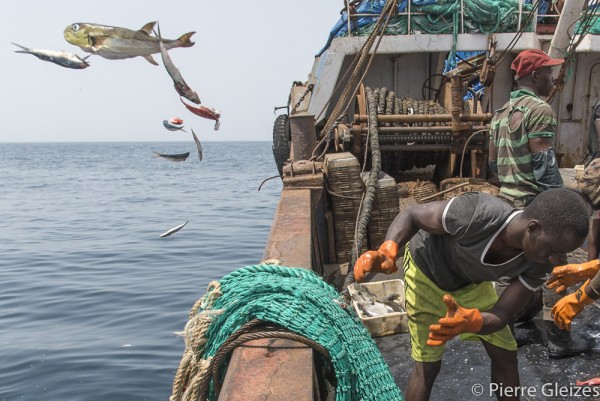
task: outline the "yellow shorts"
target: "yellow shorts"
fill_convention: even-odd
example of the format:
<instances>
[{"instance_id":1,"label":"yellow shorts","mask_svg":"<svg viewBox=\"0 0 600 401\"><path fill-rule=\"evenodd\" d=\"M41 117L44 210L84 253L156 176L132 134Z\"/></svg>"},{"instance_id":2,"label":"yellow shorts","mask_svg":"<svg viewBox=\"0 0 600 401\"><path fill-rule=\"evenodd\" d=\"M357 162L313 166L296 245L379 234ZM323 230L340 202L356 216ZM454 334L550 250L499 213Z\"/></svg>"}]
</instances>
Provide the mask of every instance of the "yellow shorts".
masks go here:
<instances>
[{"instance_id":1,"label":"yellow shorts","mask_svg":"<svg viewBox=\"0 0 600 401\"><path fill-rule=\"evenodd\" d=\"M493 308L498 298L491 282L486 282L478 284L472 284L459 290L450 292L442 290L427 277L413 261L406 245L403 264L405 276L405 295L408 323L411 339L411 355L414 360L420 362L433 362L441 360L446 346L430 346L426 344L428 337L430 324L437 324L439 319L445 316L447 309L442 300L443 296L448 293L462 306L468 308L476 308L483 311ZM501 348L513 351L517 350L517 345L507 325L502 330L486 335L479 335L471 333L465 333L460 335L461 340L482 340Z\"/></svg>"}]
</instances>

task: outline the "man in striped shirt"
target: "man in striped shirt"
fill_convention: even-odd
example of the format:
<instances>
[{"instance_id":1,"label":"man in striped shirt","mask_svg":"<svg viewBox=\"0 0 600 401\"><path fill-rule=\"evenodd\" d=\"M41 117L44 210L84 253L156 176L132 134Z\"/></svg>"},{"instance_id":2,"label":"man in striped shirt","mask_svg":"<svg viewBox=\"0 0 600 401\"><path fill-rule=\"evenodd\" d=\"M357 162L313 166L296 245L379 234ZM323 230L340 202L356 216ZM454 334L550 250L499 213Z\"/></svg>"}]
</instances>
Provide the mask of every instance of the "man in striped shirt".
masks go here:
<instances>
[{"instance_id":1,"label":"man in striped shirt","mask_svg":"<svg viewBox=\"0 0 600 401\"><path fill-rule=\"evenodd\" d=\"M555 86L552 71L554 67L563 63L564 59L553 59L541 50L524 50L517 56L511 65L519 89L511 93L509 101L497 111L491 123L489 150L490 169L497 174L501 186L500 197L517 208L523 208L531 202L536 195L550 188L564 187L553 146L557 129L557 117L549 104L541 98L549 96ZM577 355L589 349L589 343L576 335L572 335L569 331L559 329L553 322L550 311L561 296L544 286L541 295L544 308L544 323L548 337L548 350L550 358L559 358ZM525 315L538 312L541 306L535 302L536 293L534 298L516 319L517 320ZM496 286L500 294L509 283L507 279L500 279ZM565 256L561 264L567 263ZM538 290L536 299L540 298Z\"/></svg>"},{"instance_id":2,"label":"man in striped shirt","mask_svg":"<svg viewBox=\"0 0 600 401\"><path fill-rule=\"evenodd\" d=\"M512 92L509 101L496 112L491 124L489 158L492 165L492 171L496 170L501 186L500 195L510 200L518 207L523 207L536 195L548 188L562 187L563 183L559 171L553 146L554 138L557 128L557 118L550 105L541 98L549 95L554 87L551 68L562 63L563 59L552 59L540 50L527 50L520 53L511 66L518 84L518 90Z\"/></svg>"}]
</instances>

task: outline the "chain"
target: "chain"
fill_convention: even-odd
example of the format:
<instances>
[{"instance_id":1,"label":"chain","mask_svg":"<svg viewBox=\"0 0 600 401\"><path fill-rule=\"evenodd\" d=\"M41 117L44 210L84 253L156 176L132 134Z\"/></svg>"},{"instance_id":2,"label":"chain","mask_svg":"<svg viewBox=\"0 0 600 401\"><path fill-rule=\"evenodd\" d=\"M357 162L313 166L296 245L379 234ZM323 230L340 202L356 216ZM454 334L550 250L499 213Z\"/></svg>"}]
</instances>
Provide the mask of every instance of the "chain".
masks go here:
<instances>
[{"instance_id":1,"label":"chain","mask_svg":"<svg viewBox=\"0 0 600 401\"><path fill-rule=\"evenodd\" d=\"M296 110L299 106L304 100L308 93L312 92L312 90L314 85L313 84L309 84L306 90L299 100L295 105L290 113L290 116L294 114L295 114Z\"/></svg>"}]
</instances>

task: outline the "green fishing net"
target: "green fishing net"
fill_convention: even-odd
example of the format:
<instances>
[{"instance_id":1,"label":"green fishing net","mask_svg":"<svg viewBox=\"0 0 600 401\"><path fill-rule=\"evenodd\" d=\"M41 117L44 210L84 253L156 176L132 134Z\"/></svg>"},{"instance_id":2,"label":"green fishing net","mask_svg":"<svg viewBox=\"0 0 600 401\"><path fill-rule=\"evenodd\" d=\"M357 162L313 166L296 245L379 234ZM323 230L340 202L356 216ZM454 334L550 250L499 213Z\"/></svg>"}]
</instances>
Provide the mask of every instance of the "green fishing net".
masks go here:
<instances>
[{"instance_id":1,"label":"green fishing net","mask_svg":"<svg viewBox=\"0 0 600 401\"><path fill-rule=\"evenodd\" d=\"M221 293L209 309L224 311L214 318L207 333L207 340L202 358L212 357L227 338L244 324L254 319L275 323L322 345L329 351L337 382L336 401L403 401L402 393L395 383L388 367L374 341L353 310L343 302L337 291L312 272L305 269L268 265L258 265L241 268L225 276L219 281ZM215 289L208 288L207 297Z\"/></svg>"},{"instance_id":2,"label":"green fishing net","mask_svg":"<svg viewBox=\"0 0 600 401\"><path fill-rule=\"evenodd\" d=\"M411 13L418 13L411 16L411 32L408 31L408 16L402 14L392 18L387 26L385 34L390 35L399 35L418 32L433 34L449 34L456 33L456 29L459 23L463 24L465 33L487 33L515 32L519 30L519 19L518 15L519 5L518 0L463 0L464 13L460 14L461 0L438 0L433 4L411 7ZM369 35L372 31L376 21L352 30L352 36L358 36ZM524 4L522 8L524 12L522 24L532 8L531 4ZM525 31L532 31L532 24L530 23Z\"/></svg>"}]
</instances>

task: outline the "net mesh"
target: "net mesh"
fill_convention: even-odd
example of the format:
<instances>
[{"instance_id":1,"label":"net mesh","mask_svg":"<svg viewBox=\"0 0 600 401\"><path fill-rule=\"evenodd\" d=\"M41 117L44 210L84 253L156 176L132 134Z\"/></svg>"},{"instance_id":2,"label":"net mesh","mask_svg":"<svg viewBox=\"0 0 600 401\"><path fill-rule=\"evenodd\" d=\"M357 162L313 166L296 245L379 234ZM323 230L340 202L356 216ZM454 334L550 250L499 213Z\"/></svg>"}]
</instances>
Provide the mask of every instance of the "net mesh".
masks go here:
<instances>
[{"instance_id":1,"label":"net mesh","mask_svg":"<svg viewBox=\"0 0 600 401\"><path fill-rule=\"evenodd\" d=\"M210 294L216 286L210 286L205 297L215 299L198 310L198 315L215 310L220 312L214 318L206 334L206 342L199 352L203 360L212 358L226 339L244 324L254 319L275 323L322 345L329 351L337 382L336 401L355 401L364 400L383 401L390 400L403 401L403 397L392 376L376 344L351 307L344 303L337 291L312 272L305 269L262 264L239 269L222 278L219 282L217 297Z\"/></svg>"}]
</instances>

